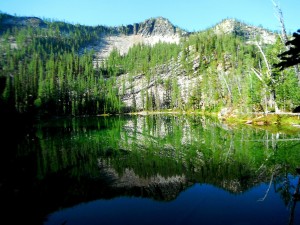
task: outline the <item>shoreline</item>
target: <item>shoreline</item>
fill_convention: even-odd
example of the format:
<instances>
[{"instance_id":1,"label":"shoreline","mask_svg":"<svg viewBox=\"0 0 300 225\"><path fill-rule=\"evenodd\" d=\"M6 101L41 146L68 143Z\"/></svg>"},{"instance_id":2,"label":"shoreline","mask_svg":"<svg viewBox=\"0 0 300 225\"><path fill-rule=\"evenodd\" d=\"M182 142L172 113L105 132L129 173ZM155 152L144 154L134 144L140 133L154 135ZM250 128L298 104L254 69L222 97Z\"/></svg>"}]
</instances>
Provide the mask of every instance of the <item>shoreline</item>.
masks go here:
<instances>
[{"instance_id":1,"label":"shoreline","mask_svg":"<svg viewBox=\"0 0 300 225\"><path fill-rule=\"evenodd\" d=\"M213 112L195 111L174 111L168 110L170 111L145 111L126 113L123 115L138 115L142 116L155 115L191 115L208 116L217 118L223 123L230 125L251 125L257 127L289 127L294 128L300 131L300 113L285 112L273 113L261 113L241 114L235 115L237 114L231 114L224 116L220 116L220 113Z\"/></svg>"}]
</instances>

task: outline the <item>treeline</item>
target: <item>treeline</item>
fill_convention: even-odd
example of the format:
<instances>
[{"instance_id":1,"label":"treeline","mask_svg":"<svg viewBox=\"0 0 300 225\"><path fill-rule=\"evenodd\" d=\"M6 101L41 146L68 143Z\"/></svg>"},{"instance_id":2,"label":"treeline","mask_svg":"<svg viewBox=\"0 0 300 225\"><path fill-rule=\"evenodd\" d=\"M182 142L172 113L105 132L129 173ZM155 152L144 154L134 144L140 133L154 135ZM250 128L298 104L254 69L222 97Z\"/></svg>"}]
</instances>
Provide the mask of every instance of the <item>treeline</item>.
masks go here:
<instances>
[{"instance_id":1,"label":"treeline","mask_svg":"<svg viewBox=\"0 0 300 225\"><path fill-rule=\"evenodd\" d=\"M101 73L93 69L93 53L82 50L87 44L98 39L100 33L109 31L109 29L99 27L93 28L68 24L61 22L48 22L47 28L34 28L30 26L19 28L13 26L9 29L2 31L0 46L0 58L1 96L0 102L2 112L10 112L50 115L78 115L95 114L109 112L119 112L121 104L117 94L117 89L114 85L114 79L104 79Z\"/></svg>"},{"instance_id":2,"label":"treeline","mask_svg":"<svg viewBox=\"0 0 300 225\"><path fill-rule=\"evenodd\" d=\"M143 44L134 45L126 55L121 55L115 48L106 60L95 67L94 62L94 52L85 50L87 45L99 40L104 34L126 34L131 31L125 27L113 28L102 26L92 27L76 25L60 22L45 21L39 26L31 26L29 21L27 25L4 26L2 22L10 16L1 13L0 22L0 112L15 112L23 114L42 115L92 115L104 113L121 113L127 111L172 109L218 111L225 107L230 107L238 110L243 113L258 111L272 111L278 108L283 111L290 111L300 105L300 95L294 69L288 69L281 71L272 68L272 64L280 62L277 55L284 51L285 47L279 37L274 45L262 45L259 36L257 42L248 42L237 34L217 35L212 30L196 33L187 37L183 37L179 44L158 43L152 46ZM135 92L134 82L135 76L142 75L146 77L149 87L142 89L140 93ZM128 88L132 91L133 105L129 108L122 103L122 98ZM183 91L183 85L179 80L184 76L193 81ZM121 82L119 78L120 74L128 74L127 78ZM136 99L139 93L142 102L139 107ZM159 99L159 92L163 92L163 98ZM166 75L163 80L161 76L162 72Z\"/></svg>"},{"instance_id":3,"label":"treeline","mask_svg":"<svg viewBox=\"0 0 300 225\"><path fill-rule=\"evenodd\" d=\"M273 45L262 44L259 36L256 41L246 42L243 37L235 35L216 35L211 31L207 31L191 36L184 44L182 60L186 70L191 74L195 55L199 58L197 74L201 75L201 82L198 82L190 96L190 101L192 105L198 103L207 110L213 110L217 111L224 107L232 107L238 109L242 112L265 111L274 111L276 106L283 111L289 111L300 104L300 93L298 90L297 77L294 70L290 69L281 72L272 65L279 62L278 54L286 49L279 36ZM195 51L189 51L191 45Z\"/></svg>"},{"instance_id":4,"label":"treeline","mask_svg":"<svg viewBox=\"0 0 300 225\"><path fill-rule=\"evenodd\" d=\"M100 66L111 74L116 75L124 73L129 73L128 83L132 83L133 78L137 75L144 74L155 86L155 90L159 89L164 91L164 98L159 97L157 92L150 88L142 90L141 96L143 104L139 109L152 110L172 109L189 110L201 109L208 111L218 111L225 107L238 109L242 113L273 111L277 108L283 111L291 111L300 104L300 92L298 91L297 78L293 69L281 71L271 66L279 62L278 55L286 49L279 37L273 45L262 44L259 36L256 41L249 42L236 34L217 35L211 30L198 33L182 39L179 45L173 44L160 43L152 47L145 45L137 45L130 49L128 55L122 56L116 50L112 52L104 65ZM195 80L189 87L186 95L182 94L183 85L179 83L180 76L188 76L190 80ZM158 71L161 64L173 71ZM169 73L168 79L161 79L161 73ZM137 108L133 103L132 110Z\"/></svg>"},{"instance_id":5,"label":"treeline","mask_svg":"<svg viewBox=\"0 0 300 225\"><path fill-rule=\"evenodd\" d=\"M172 44L159 42L153 46L148 45L144 44L138 44L129 49L128 53L125 55L121 55L116 48L110 54L106 61L99 67L103 70L107 72L110 76L115 75L119 75L123 73L129 73L136 74L140 73L149 74L149 71L156 66L164 64L168 62L172 59L176 60L181 50L180 46L176 44Z\"/></svg>"}]
</instances>

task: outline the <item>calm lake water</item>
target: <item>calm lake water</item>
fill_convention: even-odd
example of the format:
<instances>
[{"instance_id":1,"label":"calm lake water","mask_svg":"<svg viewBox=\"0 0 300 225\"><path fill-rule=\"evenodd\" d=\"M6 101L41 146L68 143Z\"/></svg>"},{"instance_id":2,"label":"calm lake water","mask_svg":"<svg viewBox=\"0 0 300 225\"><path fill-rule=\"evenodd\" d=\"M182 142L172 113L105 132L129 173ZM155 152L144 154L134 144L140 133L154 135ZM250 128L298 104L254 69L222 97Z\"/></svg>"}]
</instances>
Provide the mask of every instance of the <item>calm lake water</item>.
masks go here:
<instances>
[{"instance_id":1,"label":"calm lake water","mask_svg":"<svg viewBox=\"0 0 300 225\"><path fill-rule=\"evenodd\" d=\"M0 166L0 188L1 224L42 224L46 225L113 224L131 225L138 224L176 224L269 225L281 225L300 224L300 213L299 196L300 178L297 170L300 166L300 132L269 131L261 128L254 128L249 126L229 127L212 118L195 116L163 115L112 117L96 117L57 119L17 129L13 126L4 128L8 131L3 133Z\"/></svg>"}]
</instances>

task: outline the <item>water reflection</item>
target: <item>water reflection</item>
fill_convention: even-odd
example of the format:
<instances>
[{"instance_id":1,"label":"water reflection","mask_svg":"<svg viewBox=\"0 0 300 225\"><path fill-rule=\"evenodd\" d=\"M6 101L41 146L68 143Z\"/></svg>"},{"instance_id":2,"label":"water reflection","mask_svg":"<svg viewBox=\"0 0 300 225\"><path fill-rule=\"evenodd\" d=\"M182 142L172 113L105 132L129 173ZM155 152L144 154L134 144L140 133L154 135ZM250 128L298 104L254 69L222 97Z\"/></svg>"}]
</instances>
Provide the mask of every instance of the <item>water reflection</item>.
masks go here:
<instances>
[{"instance_id":1,"label":"water reflection","mask_svg":"<svg viewBox=\"0 0 300 225\"><path fill-rule=\"evenodd\" d=\"M233 128L225 126L212 118L192 116L154 116L76 118L55 120L37 124L14 144L15 154L8 163L3 160L7 174L1 174L1 197L8 213L13 212L22 216L22 220L35 224L42 224L44 219L46 224L81 224L78 215L87 224L102 224L113 218L109 224L118 224L118 218L126 218L127 224L141 224L137 219L137 212L148 219L149 223L165 224L169 221L180 224L187 220L192 225L202 219L203 224L227 224L222 222L226 221L230 224L296 224L300 222L296 215L296 204L299 199L299 176L296 171L300 164L300 133L273 133L269 131L242 126ZM32 207L28 207L28 202L32 203ZM236 216L238 210L241 216ZM113 214L118 216L108 217Z\"/></svg>"},{"instance_id":2,"label":"water reflection","mask_svg":"<svg viewBox=\"0 0 300 225\"><path fill-rule=\"evenodd\" d=\"M240 195L234 195L211 185L203 184L196 184L184 191L173 201L164 202L152 201L146 198L119 197L109 200L96 200L59 211L50 215L46 224L61 224L64 220L69 224L165 224L210 224L214 225L229 224L287 224L288 212L282 203L280 198L273 191L264 202L257 202L263 192L265 185L260 185L250 190L246 194Z\"/></svg>"},{"instance_id":3,"label":"water reflection","mask_svg":"<svg viewBox=\"0 0 300 225\"><path fill-rule=\"evenodd\" d=\"M294 192L292 196L292 198L290 202L291 206L290 207L290 212L291 210L289 221L289 225L294 224L296 207L297 202L300 201L300 176L298 179L298 182ZM300 174L299 171L298 169L298 174Z\"/></svg>"}]
</instances>

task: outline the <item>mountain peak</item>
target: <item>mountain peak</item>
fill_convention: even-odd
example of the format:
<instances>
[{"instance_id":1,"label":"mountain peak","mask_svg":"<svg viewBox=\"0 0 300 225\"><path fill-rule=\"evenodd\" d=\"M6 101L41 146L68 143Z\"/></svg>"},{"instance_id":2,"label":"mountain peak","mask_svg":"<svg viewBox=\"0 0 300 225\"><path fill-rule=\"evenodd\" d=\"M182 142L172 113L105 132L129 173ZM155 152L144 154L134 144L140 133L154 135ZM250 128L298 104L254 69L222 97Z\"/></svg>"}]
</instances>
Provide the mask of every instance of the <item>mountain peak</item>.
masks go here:
<instances>
[{"instance_id":1,"label":"mountain peak","mask_svg":"<svg viewBox=\"0 0 300 225\"><path fill-rule=\"evenodd\" d=\"M0 20L2 27L2 29L6 28L15 27L25 27L29 26L34 27L46 27L46 23L41 19L36 17L22 17L14 16L7 14L1 14L1 18Z\"/></svg>"},{"instance_id":2,"label":"mountain peak","mask_svg":"<svg viewBox=\"0 0 300 225\"><path fill-rule=\"evenodd\" d=\"M213 28L217 35L218 34L233 34L245 38L247 41L252 42L256 39L257 35L261 37L261 41L266 44L271 44L275 43L276 39L276 34L273 33L261 27L254 26L248 25L236 19L230 18L228 19L224 19Z\"/></svg>"},{"instance_id":3,"label":"mountain peak","mask_svg":"<svg viewBox=\"0 0 300 225\"><path fill-rule=\"evenodd\" d=\"M170 23L171 25L171 23L167 18L160 16L156 17L152 17L145 20L144 22L149 21L154 21L163 22Z\"/></svg>"},{"instance_id":4,"label":"mountain peak","mask_svg":"<svg viewBox=\"0 0 300 225\"><path fill-rule=\"evenodd\" d=\"M138 24L134 24L136 32L136 34L139 34L143 36L157 36L174 35L178 34L181 30L175 26L167 19L163 17L154 17L156 18L152 18L145 20L145 21Z\"/></svg>"}]
</instances>

